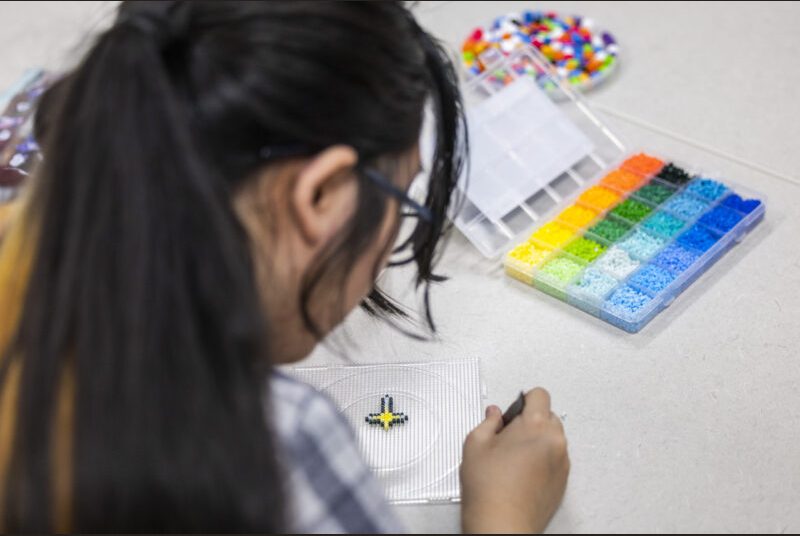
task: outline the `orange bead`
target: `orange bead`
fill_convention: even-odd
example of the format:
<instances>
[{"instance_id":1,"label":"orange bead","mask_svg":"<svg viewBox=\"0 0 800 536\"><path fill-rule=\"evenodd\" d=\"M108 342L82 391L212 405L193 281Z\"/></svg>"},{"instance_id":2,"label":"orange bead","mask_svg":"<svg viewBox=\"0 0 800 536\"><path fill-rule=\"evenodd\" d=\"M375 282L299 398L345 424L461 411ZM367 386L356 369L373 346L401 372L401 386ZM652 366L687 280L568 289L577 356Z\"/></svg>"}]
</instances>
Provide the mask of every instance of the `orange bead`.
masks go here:
<instances>
[{"instance_id":1,"label":"orange bead","mask_svg":"<svg viewBox=\"0 0 800 536\"><path fill-rule=\"evenodd\" d=\"M641 176L626 170L618 169L607 174L600 184L621 191L629 191L636 188L638 186L643 182L644 178Z\"/></svg>"},{"instance_id":2,"label":"orange bead","mask_svg":"<svg viewBox=\"0 0 800 536\"><path fill-rule=\"evenodd\" d=\"M598 213L586 207L579 205L572 205L564 210L557 216L557 220L559 221L575 227L583 227L598 217Z\"/></svg>"},{"instance_id":3,"label":"orange bead","mask_svg":"<svg viewBox=\"0 0 800 536\"><path fill-rule=\"evenodd\" d=\"M647 177L659 172L664 165L663 161L657 158L641 153L630 157L622 163L621 168L628 171Z\"/></svg>"},{"instance_id":4,"label":"orange bead","mask_svg":"<svg viewBox=\"0 0 800 536\"><path fill-rule=\"evenodd\" d=\"M620 199L620 195L616 192L600 186L595 186L586 190L578 199L578 201L584 204L603 210L615 204Z\"/></svg>"}]
</instances>

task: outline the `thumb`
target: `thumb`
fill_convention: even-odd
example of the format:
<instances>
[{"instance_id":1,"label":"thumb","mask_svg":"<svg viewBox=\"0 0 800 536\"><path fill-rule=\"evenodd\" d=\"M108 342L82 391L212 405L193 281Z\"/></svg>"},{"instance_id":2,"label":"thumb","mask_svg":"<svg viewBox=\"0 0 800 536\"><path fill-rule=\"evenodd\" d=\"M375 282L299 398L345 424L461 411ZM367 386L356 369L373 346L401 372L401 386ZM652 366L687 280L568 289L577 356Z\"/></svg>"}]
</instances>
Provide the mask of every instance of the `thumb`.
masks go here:
<instances>
[{"instance_id":1,"label":"thumb","mask_svg":"<svg viewBox=\"0 0 800 536\"><path fill-rule=\"evenodd\" d=\"M486 440L491 438L499 432L503 427L502 416L502 412L498 406L494 405L491 405L486 408L486 417L473 431L471 435L480 440Z\"/></svg>"}]
</instances>

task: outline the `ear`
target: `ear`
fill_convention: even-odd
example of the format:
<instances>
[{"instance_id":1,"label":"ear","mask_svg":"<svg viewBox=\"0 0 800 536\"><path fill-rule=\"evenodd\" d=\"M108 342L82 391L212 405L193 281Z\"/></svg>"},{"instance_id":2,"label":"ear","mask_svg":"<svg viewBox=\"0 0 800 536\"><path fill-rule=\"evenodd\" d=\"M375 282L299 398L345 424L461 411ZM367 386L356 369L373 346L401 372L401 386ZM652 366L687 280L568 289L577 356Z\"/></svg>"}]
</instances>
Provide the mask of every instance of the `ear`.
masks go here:
<instances>
[{"instance_id":1,"label":"ear","mask_svg":"<svg viewBox=\"0 0 800 536\"><path fill-rule=\"evenodd\" d=\"M353 179L353 168L358 160L358 155L352 147L344 145L337 145L325 149L310 160L296 175L290 198L290 208L302 237L309 246L315 246L336 234L350 217L355 209L358 191L357 183Z\"/></svg>"}]
</instances>

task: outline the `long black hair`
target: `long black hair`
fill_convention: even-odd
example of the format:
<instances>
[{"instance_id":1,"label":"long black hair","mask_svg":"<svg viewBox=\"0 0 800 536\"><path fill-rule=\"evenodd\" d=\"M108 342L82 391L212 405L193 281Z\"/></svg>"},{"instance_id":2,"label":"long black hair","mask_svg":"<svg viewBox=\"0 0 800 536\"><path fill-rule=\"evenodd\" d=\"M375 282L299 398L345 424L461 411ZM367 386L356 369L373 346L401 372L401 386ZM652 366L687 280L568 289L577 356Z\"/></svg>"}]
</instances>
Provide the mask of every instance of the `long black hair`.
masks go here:
<instances>
[{"instance_id":1,"label":"long black hair","mask_svg":"<svg viewBox=\"0 0 800 536\"><path fill-rule=\"evenodd\" d=\"M232 194L263 166L262 147L294 143L319 148L342 143L356 148L360 165L385 166L417 142L427 102L436 118L436 143L425 204L434 215L433 222L419 222L408 245L422 286L438 279L432 269L464 153L461 103L453 68L442 49L398 2L123 2L114 25L101 35L81 63L53 86L43 98L36 125L45 160L36 174L30 214L35 215L35 258L16 338L4 352L3 371L16 359L22 364L12 456L6 483L5 531L53 530L53 423L60 380L69 372L76 384L70 493L71 531L278 531L287 529L280 473L266 405L270 359L265 329L269 315L259 305L250 243L232 207ZM359 174L359 205L349 225L304 277L303 312L315 288L328 277L343 277L376 236L388 206L385 194ZM373 313L399 313L399 309L376 288L363 305ZM316 329L306 312L308 329Z\"/></svg>"}]
</instances>

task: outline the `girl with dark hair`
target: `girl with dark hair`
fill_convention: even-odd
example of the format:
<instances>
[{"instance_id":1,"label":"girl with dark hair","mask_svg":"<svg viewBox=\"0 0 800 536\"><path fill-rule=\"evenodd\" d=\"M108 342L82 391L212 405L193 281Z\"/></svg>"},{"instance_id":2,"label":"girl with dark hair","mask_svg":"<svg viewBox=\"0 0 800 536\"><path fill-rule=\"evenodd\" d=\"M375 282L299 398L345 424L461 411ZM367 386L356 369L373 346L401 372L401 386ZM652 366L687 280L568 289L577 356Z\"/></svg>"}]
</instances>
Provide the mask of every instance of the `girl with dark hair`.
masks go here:
<instances>
[{"instance_id":1,"label":"girl with dark hair","mask_svg":"<svg viewBox=\"0 0 800 536\"><path fill-rule=\"evenodd\" d=\"M358 304L378 317L403 314L402 309L374 285L385 265L415 263L421 289L440 279L433 270L466 149L461 101L453 68L440 47L397 2L172 2L123 2L114 25L100 36L80 63L43 95L34 126L45 157L23 199L0 229L0 523L4 531L378 532L401 529L355 447L352 433L325 396L272 370L273 365L299 361ZM543 529L562 498L569 466L561 423L551 412L546 391L529 391L524 413L504 428L496 405L466 440L461 472L464 531L533 531ZM426 198L419 204L405 192L420 166L418 143L426 102L434 112L436 141ZM411 232L397 245L401 219Z\"/></svg>"}]
</instances>

